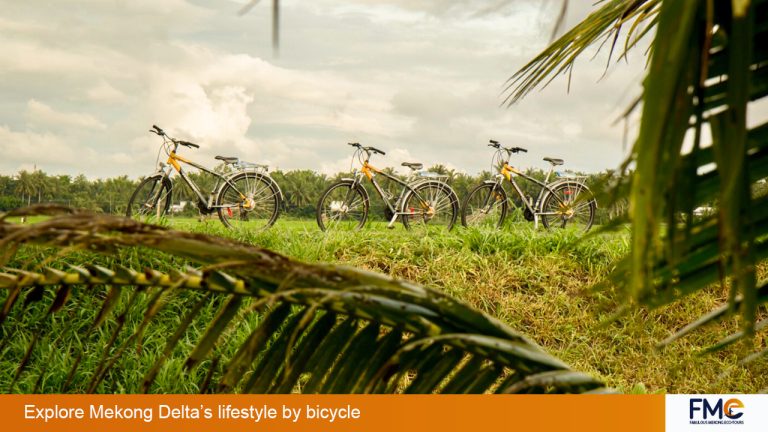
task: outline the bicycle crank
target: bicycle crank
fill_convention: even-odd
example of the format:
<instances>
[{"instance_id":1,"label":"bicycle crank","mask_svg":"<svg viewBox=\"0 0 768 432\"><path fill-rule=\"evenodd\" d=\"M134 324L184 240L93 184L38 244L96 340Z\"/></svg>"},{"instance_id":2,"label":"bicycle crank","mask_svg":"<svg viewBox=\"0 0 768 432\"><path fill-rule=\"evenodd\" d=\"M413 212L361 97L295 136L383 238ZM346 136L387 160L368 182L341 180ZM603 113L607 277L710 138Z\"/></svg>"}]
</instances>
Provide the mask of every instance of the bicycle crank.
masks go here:
<instances>
[{"instance_id":1,"label":"bicycle crank","mask_svg":"<svg viewBox=\"0 0 768 432\"><path fill-rule=\"evenodd\" d=\"M524 218L528 221L534 221L535 218L533 213L527 208L526 208L523 213Z\"/></svg>"}]
</instances>

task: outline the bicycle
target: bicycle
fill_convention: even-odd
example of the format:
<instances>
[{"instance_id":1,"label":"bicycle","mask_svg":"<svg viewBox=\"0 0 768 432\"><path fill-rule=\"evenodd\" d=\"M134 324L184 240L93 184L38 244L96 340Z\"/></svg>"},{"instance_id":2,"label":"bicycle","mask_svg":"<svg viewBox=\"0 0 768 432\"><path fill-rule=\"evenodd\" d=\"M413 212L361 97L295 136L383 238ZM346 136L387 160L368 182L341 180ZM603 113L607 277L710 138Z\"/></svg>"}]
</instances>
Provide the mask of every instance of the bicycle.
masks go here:
<instances>
[{"instance_id":1,"label":"bicycle","mask_svg":"<svg viewBox=\"0 0 768 432\"><path fill-rule=\"evenodd\" d=\"M215 156L224 164L225 172L220 173L184 158L177 153L179 146L196 149L201 147L197 144L173 138L154 124L150 131L163 138L163 142L158 152L157 171L143 180L133 193L129 201L126 216L158 220L167 214L171 205L173 185L170 178L175 170L194 193L198 201L197 206L201 214L217 213L220 220L227 228L246 229L265 229L271 226L277 219L283 199L283 194L276 182L268 175L268 166L241 161L238 157ZM206 196L181 166L181 162L216 177L216 183ZM168 157L166 163L160 162L160 154L163 150Z\"/></svg>"},{"instance_id":2,"label":"bicycle","mask_svg":"<svg viewBox=\"0 0 768 432\"><path fill-rule=\"evenodd\" d=\"M412 171L405 181L373 167L369 162L372 154L386 155L386 153L374 147L364 147L358 143L349 143L355 150L352 161L356 159L362 165L360 170L354 168L351 178L344 178L328 187L321 196L317 208L317 222L321 230L338 229L361 229L367 220L370 206L370 197L362 183L366 177L386 205L385 212L389 222L387 228L392 228L399 217L405 228L409 230L414 223L423 226L440 226L449 231L457 220L459 208L459 199L455 192L446 182L447 176L422 171L423 164L406 162L401 165L407 167ZM386 192L376 180L378 174L403 187L395 201L394 194Z\"/></svg>"},{"instance_id":3,"label":"bicycle","mask_svg":"<svg viewBox=\"0 0 768 432\"><path fill-rule=\"evenodd\" d=\"M507 215L509 206L518 207L508 196L502 184L505 179L510 183L522 202L522 212L525 220L534 222L534 227L538 227L539 220L547 228L572 226L585 232L589 230L593 223L597 204L593 194L585 184L586 176L554 174L562 178L549 182L556 166L563 165L565 161L555 158L543 158L552 165L543 182L529 176L509 165L511 154L528 151L520 147L504 148L497 141L491 140L489 146L496 149L492 160L494 168L500 168L500 173L492 180L488 180L477 186L469 193L462 204L461 215L462 224L466 227L475 226L490 226L501 227ZM537 184L540 188L535 200L531 196L527 197L512 175L519 176Z\"/></svg>"}]
</instances>

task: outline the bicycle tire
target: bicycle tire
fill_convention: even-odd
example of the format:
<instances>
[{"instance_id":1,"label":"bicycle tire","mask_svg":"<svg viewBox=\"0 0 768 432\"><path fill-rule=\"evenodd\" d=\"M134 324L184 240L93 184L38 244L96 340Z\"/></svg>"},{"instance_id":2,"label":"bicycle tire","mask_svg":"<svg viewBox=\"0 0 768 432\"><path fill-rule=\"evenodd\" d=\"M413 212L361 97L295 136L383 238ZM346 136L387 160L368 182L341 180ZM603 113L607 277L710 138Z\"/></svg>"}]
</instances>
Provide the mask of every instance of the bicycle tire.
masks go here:
<instances>
[{"instance_id":1,"label":"bicycle tire","mask_svg":"<svg viewBox=\"0 0 768 432\"><path fill-rule=\"evenodd\" d=\"M370 204L369 196L361 185L355 185L353 181L341 181L331 185L323 192L317 206L316 213L316 220L319 227L322 231L335 230L358 230L362 228L367 220ZM352 218L347 224L340 224L343 218L350 213L350 208L354 208L358 206L362 206L359 213L352 212ZM356 213L360 216L355 217Z\"/></svg>"},{"instance_id":2,"label":"bicycle tire","mask_svg":"<svg viewBox=\"0 0 768 432\"><path fill-rule=\"evenodd\" d=\"M452 229L458 217L459 211L459 200L454 190L446 183L438 181L425 181L416 185L404 198L401 210L404 212L408 211L415 214L405 214L401 216L402 222L406 229L411 229L411 225L415 223L426 225L435 226L439 224L444 226L448 232ZM446 216L443 210L451 212ZM430 202L421 202L422 199ZM429 188L431 192L426 192Z\"/></svg>"},{"instance_id":3,"label":"bicycle tire","mask_svg":"<svg viewBox=\"0 0 768 432\"><path fill-rule=\"evenodd\" d=\"M477 186L471 190L464 200L461 207L461 222L464 227L490 227L492 224L497 229L501 227L507 215L508 207L508 198L505 190L498 183L484 183ZM482 203L478 207L487 207L481 209L474 206L472 202ZM478 210L473 211L474 207ZM487 204L485 202L490 199Z\"/></svg>"},{"instance_id":4,"label":"bicycle tire","mask_svg":"<svg viewBox=\"0 0 768 432\"><path fill-rule=\"evenodd\" d=\"M579 228L584 232L588 232L594 222L594 218L596 211L596 202L593 194L585 185L573 182L564 182L553 187L552 191L548 193L543 202L541 209L543 213L558 213L553 215L544 214L540 216L542 224L545 228L555 227L559 224L561 228L565 228L569 223L573 226L580 222L583 226ZM576 215L582 210L586 210L587 214L580 216ZM586 197L578 198L582 193L587 193ZM575 201L577 206L573 207ZM574 197L574 189L576 192Z\"/></svg>"},{"instance_id":5,"label":"bicycle tire","mask_svg":"<svg viewBox=\"0 0 768 432\"><path fill-rule=\"evenodd\" d=\"M172 184L167 177L160 175L155 175L146 178L141 181L130 197L126 211L126 217L133 218L143 218L144 221L150 221L153 216L158 220L167 214L170 208L172 197ZM146 189L147 195L145 198L141 198L141 193ZM135 204L140 207L134 208ZM152 216L150 212L155 213ZM137 210L142 209L142 211Z\"/></svg>"},{"instance_id":6,"label":"bicycle tire","mask_svg":"<svg viewBox=\"0 0 768 432\"><path fill-rule=\"evenodd\" d=\"M219 218L223 225L229 229L248 230L265 230L271 227L279 217L281 202L281 195L279 189L273 180L269 177L257 172L242 172L233 175L220 189L216 196L215 203ZM241 198L240 192L246 196L245 204Z\"/></svg>"}]
</instances>

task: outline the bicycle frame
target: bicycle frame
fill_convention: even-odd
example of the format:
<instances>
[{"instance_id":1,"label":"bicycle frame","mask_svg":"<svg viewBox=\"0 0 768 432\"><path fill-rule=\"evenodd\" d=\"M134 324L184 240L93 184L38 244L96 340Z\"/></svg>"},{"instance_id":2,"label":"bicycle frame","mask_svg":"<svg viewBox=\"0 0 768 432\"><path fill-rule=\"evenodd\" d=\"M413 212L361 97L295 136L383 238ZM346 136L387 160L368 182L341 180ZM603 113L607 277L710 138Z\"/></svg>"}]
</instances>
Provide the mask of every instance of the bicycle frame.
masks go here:
<instances>
[{"instance_id":1,"label":"bicycle frame","mask_svg":"<svg viewBox=\"0 0 768 432\"><path fill-rule=\"evenodd\" d=\"M412 211L406 211L402 208L405 202L405 198L408 193L413 193L423 205L429 207L428 212L435 212L428 203L415 189L415 187L428 180L427 178L415 181L404 181L394 176L380 170L372 166L366 159L360 171L354 171L353 188L350 188L350 193L357 186L361 184L364 176L373 184L375 190L393 215L387 227L392 227L396 221L398 217L402 216L419 214ZM397 199L393 204L388 194L375 179L375 175L381 175L390 180L395 182L403 187Z\"/></svg>"},{"instance_id":2,"label":"bicycle frame","mask_svg":"<svg viewBox=\"0 0 768 432\"><path fill-rule=\"evenodd\" d=\"M171 177L170 168L173 168L180 176L186 184L190 187L197 197L201 206L207 211L212 211L219 208L233 207L233 204L217 206L213 204L217 191L226 184L229 184L240 196L243 201L247 203L247 197L225 176L179 155L173 149L169 154L167 161L168 165L160 167L159 172L166 177ZM191 166L216 177L216 183L210 192L207 199L197 185L187 174L182 168L180 162ZM168 170L164 170L165 166L169 168Z\"/></svg>"},{"instance_id":3,"label":"bicycle frame","mask_svg":"<svg viewBox=\"0 0 768 432\"><path fill-rule=\"evenodd\" d=\"M525 174L519 170L509 165L508 162L504 162L498 175L495 182L498 187L503 188L502 183L504 179L511 183L515 191L520 198L526 208L534 216L534 227L537 228L540 217L548 215L555 215L559 213L551 212L547 213L542 211L543 202L546 195L552 193L555 198L560 204L567 205L558 195L554 193L553 185L559 185L562 181L548 182L554 170L554 166L550 168L543 182ZM512 175L517 175L538 185L541 187L535 201L531 197L530 202ZM575 181L579 188L576 193L577 197L584 185L582 181ZM514 205L509 197L507 199L510 205ZM489 205L487 201L484 205ZM490 193L488 199L490 200Z\"/></svg>"}]
</instances>

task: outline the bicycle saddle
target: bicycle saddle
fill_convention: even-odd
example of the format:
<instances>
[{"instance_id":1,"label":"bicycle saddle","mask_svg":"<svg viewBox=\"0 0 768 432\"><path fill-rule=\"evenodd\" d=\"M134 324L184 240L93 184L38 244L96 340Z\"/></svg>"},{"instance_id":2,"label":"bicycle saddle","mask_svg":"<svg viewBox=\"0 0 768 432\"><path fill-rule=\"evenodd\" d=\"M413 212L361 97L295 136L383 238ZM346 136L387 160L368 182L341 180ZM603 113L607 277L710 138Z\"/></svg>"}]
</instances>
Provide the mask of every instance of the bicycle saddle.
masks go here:
<instances>
[{"instance_id":1,"label":"bicycle saddle","mask_svg":"<svg viewBox=\"0 0 768 432\"><path fill-rule=\"evenodd\" d=\"M542 159L549 162L554 166L562 165L564 164L564 160L562 159L546 157Z\"/></svg>"},{"instance_id":2,"label":"bicycle saddle","mask_svg":"<svg viewBox=\"0 0 768 432\"><path fill-rule=\"evenodd\" d=\"M235 157L215 156L215 159L223 161L226 164L230 164L239 162L239 158Z\"/></svg>"},{"instance_id":3,"label":"bicycle saddle","mask_svg":"<svg viewBox=\"0 0 768 432\"><path fill-rule=\"evenodd\" d=\"M423 168L423 164L421 163L416 163L404 162L403 161L402 166L408 167L413 170L418 170Z\"/></svg>"}]
</instances>

